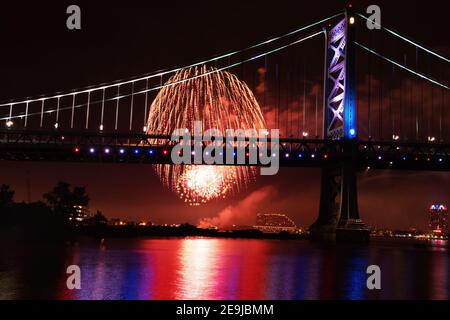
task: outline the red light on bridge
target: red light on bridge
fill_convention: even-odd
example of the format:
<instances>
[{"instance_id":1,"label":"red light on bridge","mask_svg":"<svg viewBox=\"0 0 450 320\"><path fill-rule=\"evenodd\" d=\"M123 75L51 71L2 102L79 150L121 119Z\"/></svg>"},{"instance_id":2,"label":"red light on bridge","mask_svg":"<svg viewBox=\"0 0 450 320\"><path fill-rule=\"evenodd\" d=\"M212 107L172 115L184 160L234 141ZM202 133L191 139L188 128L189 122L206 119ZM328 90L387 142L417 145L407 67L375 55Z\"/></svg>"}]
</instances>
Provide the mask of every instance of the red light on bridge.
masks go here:
<instances>
[{"instance_id":1,"label":"red light on bridge","mask_svg":"<svg viewBox=\"0 0 450 320\"><path fill-rule=\"evenodd\" d=\"M73 150L74 153L79 153L80 152L80 148L79 147L75 147Z\"/></svg>"},{"instance_id":2,"label":"red light on bridge","mask_svg":"<svg viewBox=\"0 0 450 320\"><path fill-rule=\"evenodd\" d=\"M167 155L168 154L168 150L163 150L163 155Z\"/></svg>"},{"instance_id":3,"label":"red light on bridge","mask_svg":"<svg viewBox=\"0 0 450 320\"><path fill-rule=\"evenodd\" d=\"M328 159L328 154L324 154L323 157L324 159Z\"/></svg>"}]
</instances>

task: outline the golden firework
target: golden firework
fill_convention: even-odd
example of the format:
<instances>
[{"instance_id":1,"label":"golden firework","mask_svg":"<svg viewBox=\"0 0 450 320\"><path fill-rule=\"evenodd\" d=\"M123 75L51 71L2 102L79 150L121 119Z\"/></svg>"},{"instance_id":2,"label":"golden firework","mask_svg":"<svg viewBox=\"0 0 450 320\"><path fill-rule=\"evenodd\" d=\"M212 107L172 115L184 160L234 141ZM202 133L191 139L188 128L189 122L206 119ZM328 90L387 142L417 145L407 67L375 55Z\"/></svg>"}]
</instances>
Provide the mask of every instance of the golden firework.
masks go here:
<instances>
[{"instance_id":1,"label":"golden firework","mask_svg":"<svg viewBox=\"0 0 450 320\"><path fill-rule=\"evenodd\" d=\"M204 66L184 69L179 71L169 79L160 91L151 106L147 126L147 133L170 135L176 129L188 129L192 133L194 129L194 121L201 121L203 131L214 128L220 130L224 135L226 129L265 129L265 122L258 103L248 86L231 73ZM178 194L180 198L191 205L198 205L214 199L223 198L230 193L236 192L246 187L249 182L254 180L256 172L255 167L203 165L170 165L158 164L153 166L163 184ZM151 143L159 142L156 140Z\"/></svg>"}]
</instances>

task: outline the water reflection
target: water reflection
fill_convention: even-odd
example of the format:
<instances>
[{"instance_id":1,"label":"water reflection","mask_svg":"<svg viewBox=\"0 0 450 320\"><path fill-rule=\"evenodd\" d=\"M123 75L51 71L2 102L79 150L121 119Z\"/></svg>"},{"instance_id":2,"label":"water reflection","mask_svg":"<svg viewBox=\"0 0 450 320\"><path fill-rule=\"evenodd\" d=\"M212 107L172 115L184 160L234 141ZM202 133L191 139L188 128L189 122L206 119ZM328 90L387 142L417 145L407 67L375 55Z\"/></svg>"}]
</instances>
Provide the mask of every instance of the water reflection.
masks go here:
<instances>
[{"instance_id":1,"label":"water reflection","mask_svg":"<svg viewBox=\"0 0 450 320\"><path fill-rule=\"evenodd\" d=\"M16 245L13 249L0 243L0 299L379 299L403 299L407 298L424 299L448 299L450 283L448 248L441 246L437 248L417 248L410 246L387 245L374 243L368 246L325 246L302 241L185 238L179 239L107 239L104 245L94 240L83 240L73 247L55 246L34 246ZM378 264L382 271L382 291L367 290L366 285L367 276L366 269L369 264ZM66 267L72 264L80 265L82 272L82 290L68 290L66 286Z\"/></svg>"},{"instance_id":2,"label":"water reflection","mask_svg":"<svg viewBox=\"0 0 450 320\"><path fill-rule=\"evenodd\" d=\"M215 292L216 284L218 281L218 274L222 271L223 277L225 272L221 270L221 265L220 260L222 259L221 255L220 240L216 239L186 239L182 241L179 253L180 267L178 273L178 279L177 284L176 299L214 299L219 293Z\"/></svg>"}]
</instances>

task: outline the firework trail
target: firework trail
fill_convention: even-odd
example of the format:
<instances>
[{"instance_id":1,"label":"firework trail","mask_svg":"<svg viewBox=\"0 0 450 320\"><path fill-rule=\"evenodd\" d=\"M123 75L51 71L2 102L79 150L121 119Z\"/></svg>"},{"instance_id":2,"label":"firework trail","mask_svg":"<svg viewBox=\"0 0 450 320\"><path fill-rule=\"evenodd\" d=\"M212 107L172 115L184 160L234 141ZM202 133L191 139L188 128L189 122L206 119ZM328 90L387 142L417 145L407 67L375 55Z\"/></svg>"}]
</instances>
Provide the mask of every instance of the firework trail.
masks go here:
<instances>
[{"instance_id":1,"label":"firework trail","mask_svg":"<svg viewBox=\"0 0 450 320\"><path fill-rule=\"evenodd\" d=\"M186 128L193 132L195 121L201 121L203 131L213 128L220 130L224 135L226 129L265 129L265 122L257 101L248 86L231 73L204 66L181 70L171 77L152 103L147 125L148 133L159 134L172 134L173 130ZM182 200L191 205L198 205L214 199L224 198L227 194L237 192L246 187L249 182L254 180L256 171L253 167L190 165L168 165L160 164L153 167L164 185L177 193Z\"/></svg>"}]
</instances>

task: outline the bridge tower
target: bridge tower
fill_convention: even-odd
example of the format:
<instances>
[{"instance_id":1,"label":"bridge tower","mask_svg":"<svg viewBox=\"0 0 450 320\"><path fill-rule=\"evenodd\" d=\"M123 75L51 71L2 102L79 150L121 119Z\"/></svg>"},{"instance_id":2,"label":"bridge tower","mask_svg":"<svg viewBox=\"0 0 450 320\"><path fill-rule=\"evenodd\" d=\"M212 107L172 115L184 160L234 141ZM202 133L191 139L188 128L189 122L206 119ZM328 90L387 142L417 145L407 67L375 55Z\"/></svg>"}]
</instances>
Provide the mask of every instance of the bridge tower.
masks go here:
<instances>
[{"instance_id":1,"label":"bridge tower","mask_svg":"<svg viewBox=\"0 0 450 320\"><path fill-rule=\"evenodd\" d=\"M325 139L342 140L343 154L339 161L330 164L322 168L321 177L321 190L319 216L315 222L310 228L312 239L319 240L334 240L369 241L369 231L359 217L357 194L357 141L355 70L354 17L347 8L344 20L339 21L336 25L325 30L326 50L325 54L324 95L324 106L323 133Z\"/></svg>"}]
</instances>

